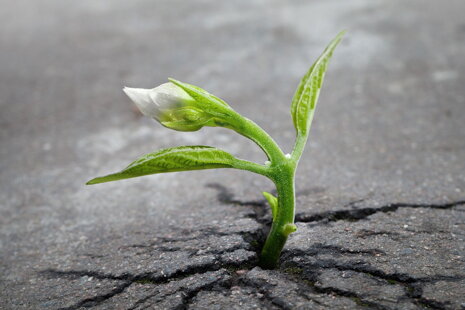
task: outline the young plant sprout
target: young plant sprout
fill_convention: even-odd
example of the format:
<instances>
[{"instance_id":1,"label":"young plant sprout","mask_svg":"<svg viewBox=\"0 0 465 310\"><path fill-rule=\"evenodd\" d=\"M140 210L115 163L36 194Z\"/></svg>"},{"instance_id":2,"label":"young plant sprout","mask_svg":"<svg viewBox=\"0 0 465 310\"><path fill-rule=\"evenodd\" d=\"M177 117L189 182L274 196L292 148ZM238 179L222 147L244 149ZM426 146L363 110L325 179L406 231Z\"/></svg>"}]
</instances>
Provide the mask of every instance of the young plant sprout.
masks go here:
<instances>
[{"instance_id":1,"label":"young plant sprout","mask_svg":"<svg viewBox=\"0 0 465 310\"><path fill-rule=\"evenodd\" d=\"M198 87L172 79L168 82L152 89L124 88L124 91L144 115L154 118L165 127L179 131L196 131L205 126L229 128L252 140L265 152L268 159L263 165L239 159L222 150L207 146L184 146L165 149L145 155L133 162L120 172L92 179L87 184L95 184L159 173L218 168L232 168L250 171L268 177L276 185L277 197L265 191L263 194L271 207L273 223L261 253L259 265L265 268L276 268L282 250L289 235L297 230L294 221L295 199L294 181L296 169L306 143L325 72L334 50L345 34L341 31L330 43L322 54L303 77L292 99L291 114L296 131L296 139L294 148L291 154L285 154L271 137L257 124L234 111L226 102Z\"/></svg>"}]
</instances>

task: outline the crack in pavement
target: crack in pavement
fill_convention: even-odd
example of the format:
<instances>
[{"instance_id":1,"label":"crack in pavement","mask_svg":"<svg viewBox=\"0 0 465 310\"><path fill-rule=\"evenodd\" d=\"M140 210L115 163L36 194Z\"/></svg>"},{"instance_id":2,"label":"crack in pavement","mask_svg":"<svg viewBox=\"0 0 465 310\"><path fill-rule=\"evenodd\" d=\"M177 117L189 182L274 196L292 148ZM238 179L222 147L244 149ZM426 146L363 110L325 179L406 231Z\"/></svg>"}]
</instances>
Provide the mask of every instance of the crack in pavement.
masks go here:
<instances>
[{"instance_id":1,"label":"crack in pavement","mask_svg":"<svg viewBox=\"0 0 465 310\"><path fill-rule=\"evenodd\" d=\"M404 273L387 273L375 268L368 263L359 261L340 263L330 259L318 259L314 262L310 263L306 262L298 262L294 261L290 262L293 257L298 257L313 256L319 253L312 248L308 251L289 251L283 254L283 260L287 262L287 268L298 267L306 272L301 277L311 282L314 287L318 279L318 274L319 270L330 269L335 269L341 271L353 271L365 274L380 279L388 281L390 283L396 283L403 286L405 293L404 298L411 300L416 304L422 306L426 306L433 309L447 309L447 303L443 303L422 297L423 291L423 284L428 283L433 283L439 281L460 281L465 279L465 276L451 276L437 275L426 277L416 278ZM364 302L368 302L363 297L354 295L343 295L348 293L352 294L354 292L345 291L332 287L325 287L321 292L327 291L342 296L355 297ZM384 309L380 304L378 309ZM286 272L286 268L282 271Z\"/></svg>"},{"instance_id":2,"label":"crack in pavement","mask_svg":"<svg viewBox=\"0 0 465 310\"><path fill-rule=\"evenodd\" d=\"M287 253L292 253L291 256L314 256L318 254L324 254L341 255L345 254L354 255L363 255L378 256L387 254L383 251L378 249L354 250L345 248L334 245L328 245L320 243L315 243L310 247L305 250L300 250L296 249L290 250L284 250L282 255L284 258Z\"/></svg>"},{"instance_id":3,"label":"crack in pavement","mask_svg":"<svg viewBox=\"0 0 465 310\"><path fill-rule=\"evenodd\" d=\"M306 284L312 287L314 291L330 295L334 295L342 297L347 297L351 299L360 306L370 308L368 309L385 310L389 310L390 308L384 306L378 303L366 300L360 295L350 291L328 286L323 288L316 285L316 282L307 281Z\"/></svg>"},{"instance_id":4,"label":"crack in pavement","mask_svg":"<svg viewBox=\"0 0 465 310\"><path fill-rule=\"evenodd\" d=\"M381 212L383 213L394 212L401 208L412 208L416 209L419 208L442 209L449 209L465 204L465 200L460 200L458 201L440 204L420 204L398 203L387 204L387 205L375 208L369 207L357 209L328 211L319 213L311 214L297 213L294 221L304 223L324 221L329 222L333 222L341 220L350 221L356 221L365 219L373 214ZM353 202L345 206L347 207L353 204Z\"/></svg>"},{"instance_id":5,"label":"crack in pavement","mask_svg":"<svg viewBox=\"0 0 465 310\"><path fill-rule=\"evenodd\" d=\"M269 300L271 304L279 308L280 309L287 310L291 310L292 308L288 306L288 303L284 300L278 297L272 295L269 289L270 289L270 285L266 283L264 283L261 285L256 285L254 282L248 281L245 279L241 279L237 284L242 287L247 287L252 289L261 294L268 300Z\"/></svg>"},{"instance_id":6,"label":"crack in pavement","mask_svg":"<svg viewBox=\"0 0 465 310\"><path fill-rule=\"evenodd\" d=\"M308 289L309 287L312 293L317 293L333 297L334 296L346 297L354 301L360 306L366 307L370 309L385 310L390 309L373 302L365 301L356 293L335 288L322 288L315 285L315 282L300 278L295 275L291 275L281 270L277 271L284 275L286 280L296 285L297 285L297 294L306 300L320 305L323 303L316 298L308 297ZM277 285L269 283L266 279L252 279L242 278L239 283L243 286L250 287L264 295L274 305L281 309L290 310L295 308L293 304L283 298L278 297L272 293L272 289Z\"/></svg>"},{"instance_id":7,"label":"crack in pavement","mask_svg":"<svg viewBox=\"0 0 465 310\"><path fill-rule=\"evenodd\" d=\"M205 284L193 289L187 288L183 291L184 295L182 297L181 305L180 305L174 309L177 310L184 310L188 309L192 301L200 292L212 290L212 289L217 288L223 287L225 289L229 289L231 285L226 285L228 282L228 280L221 279L218 281Z\"/></svg>"},{"instance_id":8,"label":"crack in pavement","mask_svg":"<svg viewBox=\"0 0 465 310\"><path fill-rule=\"evenodd\" d=\"M190 276L205 274L205 273L222 269L236 269L238 264L222 264L208 263L197 266L189 266L184 270L179 270L169 275L158 276L154 276L150 273L132 274L128 273L118 276L93 271L79 270L73 270L65 271L50 269L41 272L41 274L50 278L59 278L76 279L84 276L93 277L100 280L119 280L123 282L108 293L98 295L80 300L73 305L68 307L60 308L60 310L76 310L84 307L86 308L98 305L113 297L122 293L133 283L139 283L155 285L165 284L169 282L181 280ZM244 268L250 269L254 261L254 257L247 262L242 262L241 265ZM193 293L188 289L184 289L187 293L186 300L194 298ZM203 288L203 286L196 291L196 293L200 292Z\"/></svg>"},{"instance_id":9,"label":"crack in pavement","mask_svg":"<svg viewBox=\"0 0 465 310\"><path fill-rule=\"evenodd\" d=\"M320 266L320 268L335 268L339 270L351 270L367 274L377 278L400 283L405 287L405 297L414 301L415 304L429 307L433 309L446 309L447 304L434 301L422 297L422 288L420 284L443 280L454 281L459 281L464 278L460 276L445 276L441 275L419 278L415 278L405 274L387 274L370 266L368 264L358 263L350 265L338 264L331 260L321 261L328 266ZM383 213L394 212L402 208L409 208L450 209L465 204L465 200L459 200L453 202L434 204L392 203L377 208L369 207L357 209L329 211L311 214L307 214L301 213L296 215L295 221L304 223L317 222L323 222L323 224L342 220L349 221L357 221L365 219L374 214L382 212ZM255 212L256 220L263 226L269 226L271 223L269 216L266 218L268 208L264 208L267 204L265 200L244 201L234 198L234 195L225 187L219 184L209 184L208 187L218 190L218 201L228 204L244 206L252 206ZM360 251L351 250L323 244L316 244L304 252L299 253L300 256L325 253L344 255L350 254L371 255L375 256L384 255L384 251L377 249L371 249ZM357 298L370 307L376 307L376 309L387 309L384 306L364 300L359 296L349 291L342 291L336 288L327 288L328 292L336 295ZM368 236L382 234L391 235L394 239L398 234L395 232L367 232L361 232L359 237L363 238ZM360 199L348 203L343 207L347 208L365 200ZM282 261L286 260L285 255L286 251L283 255ZM262 228L266 236L266 227ZM293 255L298 255L295 251Z\"/></svg>"},{"instance_id":10,"label":"crack in pavement","mask_svg":"<svg viewBox=\"0 0 465 310\"><path fill-rule=\"evenodd\" d=\"M304 223L324 221L331 222L342 220L351 221L356 221L364 219L376 213L381 212L385 213L396 211L401 208L420 208L443 209L450 209L465 204L465 199L451 202L435 204L394 203L374 208L370 207L346 210L344 209L310 214L302 213L297 213L295 217L295 222L299 222ZM243 206L262 207L266 207L267 203L265 199L261 200L257 200L243 201L239 199L235 199L233 194L223 185L216 183L208 183L207 187L215 189L218 191L217 198L221 203ZM268 208L265 208L265 210L254 208L257 213L257 221L262 224L265 222L265 224L271 223L271 220L264 220L262 217L268 213ZM343 208L351 207L365 200L366 199L358 199L345 204ZM302 196L297 193L297 197ZM306 193L306 191L301 192Z\"/></svg>"},{"instance_id":11,"label":"crack in pavement","mask_svg":"<svg viewBox=\"0 0 465 310\"><path fill-rule=\"evenodd\" d=\"M83 308L88 308L93 307L125 291L127 287L128 287L133 283L128 281L123 283L115 288L109 292L105 294L98 295L78 301L77 303L71 306L62 308L59 308L59 310L75 310L85 307Z\"/></svg>"},{"instance_id":12,"label":"crack in pavement","mask_svg":"<svg viewBox=\"0 0 465 310\"><path fill-rule=\"evenodd\" d=\"M209 249L201 253L214 255L215 260L195 265L190 265L166 275L156 275L152 272L134 273L125 273L118 275L89 270L70 270L66 271L50 269L40 272L45 276L50 277L74 279L86 276L101 280L115 280L121 282L108 292L83 299L61 310L74 310L96 306L124 292L130 286L135 283L158 285L179 281L187 277L196 276L222 269L234 270L239 267L244 270L251 270L256 262L258 255L237 262L225 260L222 256L240 250L252 250L252 242L258 239L264 239L271 223L271 217L265 200L242 201L234 198L233 194L225 187L220 184L207 184L218 191L217 197L220 202L228 204L251 207L253 211L244 216L253 219L262 227L253 231L225 232L215 227L202 228L196 231L194 236L184 237L158 237L149 243L136 244L122 247L119 249L140 248L149 251L157 250L163 252L183 251L182 245L172 243L187 242L212 236L226 236L239 235L249 246L240 244L224 249ZM278 271L299 287L300 296L315 303L320 302L305 294L305 288L309 287L315 292L323 294L350 298L360 306L382 310L390 308L369 300L353 291L330 286L322 287L317 284L319 271L326 269L334 269L342 271L354 271L387 281L397 283L404 288L404 298L420 306L435 309L447 309L447 302L443 303L423 297L423 284L441 281L460 281L465 279L461 276L448 276L440 275L418 278L402 273L387 273L375 268L368 263L359 261L340 263L332 259L320 259L313 263L307 262L296 263L293 258L310 256L314 257L319 254L329 254L335 256L358 255L378 256L387 255L384 251L377 249L354 250L317 242L305 250L283 251L281 267ZM417 208L448 209L465 204L465 200L441 204L419 204L395 203L375 208L328 211L309 215L301 213L296 215L296 222L308 223L313 222L327 223L341 220L350 221L362 220L378 212L393 212L401 208ZM212 290L225 291L236 285L252 289L267 297L260 302L283 309L291 309L286 300L272 295L269 284L258 285L243 277L234 276L235 272L229 272L231 279L227 281L221 279L192 288L183 286L176 291L182 295L181 304L175 309L188 309L190 304L200 292ZM138 300L130 309L135 309L158 295L159 291ZM380 234L391 234L395 236L396 232L378 231L380 232L360 231L360 238ZM286 270L287 266L301 268L306 271L304 275L289 274ZM349 207L361 201L357 200L345 206ZM197 255L196 251L190 251L192 256ZM255 247L258 254L259 248Z\"/></svg>"},{"instance_id":13,"label":"crack in pavement","mask_svg":"<svg viewBox=\"0 0 465 310\"><path fill-rule=\"evenodd\" d=\"M215 271L223 268L230 269L234 269L240 266L242 269L250 269L257 261L257 256L250 256L238 261L231 261L224 257L225 254L231 254L238 250L248 250L249 248L242 245L236 245L229 248L221 250L211 249L202 254L212 254L216 257L213 261L197 265L189 265L183 269L179 269L169 274L154 276L152 272L147 272L138 274L124 273L121 275L116 275L89 270L64 270L47 269L39 273L49 278L56 278L75 279L86 276L101 280L111 280L124 281L119 285L108 293L98 295L88 298L79 301L72 306L61 308L61 310L75 310L84 307L93 307L117 295L123 293L132 283L140 283L158 285L183 279L190 276L202 274L211 271ZM195 297L190 290L186 289L187 294L184 299L188 300ZM230 235L241 235L250 233L231 233ZM203 288L199 288L198 293Z\"/></svg>"},{"instance_id":14,"label":"crack in pavement","mask_svg":"<svg viewBox=\"0 0 465 310\"><path fill-rule=\"evenodd\" d=\"M159 301L163 300L168 297L177 294L176 297L182 297L178 305L172 308L178 310L188 309L191 302L196 297L199 292L214 290L223 290L229 288L229 276L223 277L220 275L218 279L214 279L208 282L198 286L190 286L182 285L178 288L173 291L167 292L169 293L160 294L160 291L150 294L145 297L140 299L135 303L127 310L134 310L139 308L140 306L146 308L150 306ZM212 272L208 272L200 274L194 274L190 276L204 276ZM144 305L151 299L157 297L150 305Z\"/></svg>"},{"instance_id":15,"label":"crack in pavement","mask_svg":"<svg viewBox=\"0 0 465 310\"><path fill-rule=\"evenodd\" d=\"M264 238L261 231L252 231L226 232L222 231L216 227L206 227L193 231L183 231L183 233L194 235L190 237L161 237L157 236L153 241L146 243L127 245L119 247L120 250L135 248L147 249L147 251L139 252L135 254L145 254L151 251L158 250L164 252L174 252L183 250L186 251L175 243L194 241L201 239L207 239L212 236L217 236L221 237L226 236L232 236L237 235L242 237L244 241L251 246L243 249L249 250L253 250L254 246L251 245L251 241ZM203 254L224 254L222 250L218 251L213 249L202 251ZM232 252L232 251L243 248L238 245L234 248L229 248L228 251ZM189 251L194 255L197 251ZM94 256L97 257L104 257L102 256ZM249 219L251 216L247 216Z\"/></svg>"}]
</instances>

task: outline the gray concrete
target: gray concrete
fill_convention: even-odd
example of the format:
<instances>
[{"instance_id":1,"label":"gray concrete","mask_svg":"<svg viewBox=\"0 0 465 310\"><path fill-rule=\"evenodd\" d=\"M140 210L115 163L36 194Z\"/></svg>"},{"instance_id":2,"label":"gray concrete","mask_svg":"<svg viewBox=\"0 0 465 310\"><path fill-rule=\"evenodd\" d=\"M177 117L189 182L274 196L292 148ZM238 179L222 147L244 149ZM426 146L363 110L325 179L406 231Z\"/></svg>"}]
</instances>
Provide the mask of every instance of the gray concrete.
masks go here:
<instances>
[{"instance_id":1,"label":"gray concrete","mask_svg":"<svg viewBox=\"0 0 465 310\"><path fill-rule=\"evenodd\" d=\"M465 124L465 4L462 0L230 1L16 1L3 1L0 12L0 309L9 309L383 309L465 309ZM193 133L172 132L139 115L121 91L122 86L154 87L171 77L198 85L225 99L237 110L263 126L289 152L295 135L289 113L290 99L301 76L333 36L342 29L350 30L330 65L308 146L297 174L297 231L290 239L278 270L266 271L256 267L257 253L271 218L260 192L274 190L270 181L244 172L223 170L166 174L88 187L83 184L92 177L120 169L141 154L168 146L200 144L220 147L240 157L262 162L266 159L252 143L224 129L210 128Z\"/></svg>"}]
</instances>

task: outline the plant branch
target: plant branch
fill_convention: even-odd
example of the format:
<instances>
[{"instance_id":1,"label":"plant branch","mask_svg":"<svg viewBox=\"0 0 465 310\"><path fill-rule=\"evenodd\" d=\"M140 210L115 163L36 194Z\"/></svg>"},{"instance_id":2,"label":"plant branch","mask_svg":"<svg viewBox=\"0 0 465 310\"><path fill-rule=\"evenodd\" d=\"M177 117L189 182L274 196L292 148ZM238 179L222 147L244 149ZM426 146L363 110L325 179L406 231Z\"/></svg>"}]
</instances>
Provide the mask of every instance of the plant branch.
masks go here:
<instances>
[{"instance_id":1,"label":"plant branch","mask_svg":"<svg viewBox=\"0 0 465 310\"><path fill-rule=\"evenodd\" d=\"M269 167L245 160L237 159L237 157L233 163L233 168L244 170L259 174L267 177L270 178L270 174L271 172Z\"/></svg>"},{"instance_id":2,"label":"plant branch","mask_svg":"<svg viewBox=\"0 0 465 310\"><path fill-rule=\"evenodd\" d=\"M264 131L261 127L251 120L244 117L239 114L234 116L234 124L231 128L240 134L250 139L254 142L264 151L268 158L272 163L277 163L281 162L285 159L285 155L277 144L269 134Z\"/></svg>"}]
</instances>

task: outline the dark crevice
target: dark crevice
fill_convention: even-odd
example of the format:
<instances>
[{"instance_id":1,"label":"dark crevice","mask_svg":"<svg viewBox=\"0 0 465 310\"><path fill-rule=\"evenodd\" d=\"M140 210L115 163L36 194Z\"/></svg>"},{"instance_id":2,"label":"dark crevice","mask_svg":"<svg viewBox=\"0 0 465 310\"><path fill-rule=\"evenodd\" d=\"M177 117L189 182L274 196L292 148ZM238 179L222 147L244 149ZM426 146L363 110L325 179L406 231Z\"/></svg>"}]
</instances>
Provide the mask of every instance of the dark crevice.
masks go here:
<instances>
[{"instance_id":1,"label":"dark crevice","mask_svg":"<svg viewBox=\"0 0 465 310\"><path fill-rule=\"evenodd\" d=\"M201 292L208 291L217 290L221 290L225 288L225 287L229 288L230 286L226 283L230 282L221 278L220 280L197 287L193 289L191 288L185 288L182 292L182 300L181 305L180 305L175 309L178 310L187 310L195 297Z\"/></svg>"},{"instance_id":2,"label":"dark crevice","mask_svg":"<svg viewBox=\"0 0 465 310\"><path fill-rule=\"evenodd\" d=\"M296 214L295 221L305 223L323 221L332 222L341 220L354 221L362 220L376 213L382 212L384 213L397 211L400 208L419 208L442 209L449 209L460 205L465 204L465 200L441 204L418 204L398 203L394 203L375 208L368 207L364 208L345 210L337 210L311 214L301 213ZM350 207L350 205L346 205L345 207Z\"/></svg>"},{"instance_id":3,"label":"dark crevice","mask_svg":"<svg viewBox=\"0 0 465 310\"><path fill-rule=\"evenodd\" d=\"M237 283L238 286L252 289L255 293L259 293L263 295L265 300L269 301L270 304L274 306L284 310L289 310L293 308L284 300L275 296L273 296L269 290L271 285L264 281L259 281L260 283L253 282L245 278L241 278Z\"/></svg>"},{"instance_id":4,"label":"dark crevice","mask_svg":"<svg viewBox=\"0 0 465 310\"><path fill-rule=\"evenodd\" d=\"M98 295L88 298L82 300L71 306L62 308L59 308L59 310L75 310L83 308L88 308L93 307L117 295L122 293L128 287L133 283L129 281L126 281L119 285L109 292L105 294Z\"/></svg>"},{"instance_id":5,"label":"dark crevice","mask_svg":"<svg viewBox=\"0 0 465 310\"><path fill-rule=\"evenodd\" d=\"M302 256L314 256L320 254L331 254L335 256L339 256L344 254L355 255L361 255L378 256L387 254L383 251L378 249L371 249L357 250L349 249L333 245L328 245L320 243L316 243L311 246L305 250L291 249L293 250L285 250L282 255L282 261L291 258L289 257Z\"/></svg>"}]
</instances>

